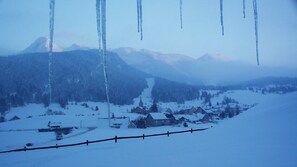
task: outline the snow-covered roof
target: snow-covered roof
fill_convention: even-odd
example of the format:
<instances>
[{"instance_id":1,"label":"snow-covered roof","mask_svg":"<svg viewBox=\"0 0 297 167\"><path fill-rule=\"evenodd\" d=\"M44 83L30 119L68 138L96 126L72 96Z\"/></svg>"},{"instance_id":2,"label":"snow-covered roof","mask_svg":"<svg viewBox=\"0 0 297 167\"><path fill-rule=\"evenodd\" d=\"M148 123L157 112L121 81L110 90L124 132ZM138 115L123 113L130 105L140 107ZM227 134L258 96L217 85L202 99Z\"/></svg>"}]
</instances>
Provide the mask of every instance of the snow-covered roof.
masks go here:
<instances>
[{"instance_id":1,"label":"snow-covered roof","mask_svg":"<svg viewBox=\"0 0 297 167\"><path fill-rule=\"evenodd\" d=\"M198 120L202 119L205 115L200 113L198 113L195 115Z\"/></svg>"},{"instance_id":2,"label":"snow-covered roof","mask_svg":"<svg viewBox=\"0 0 297 167\"><path fill-rule=\"evenodd\" d=\"M176 116L178 119L183 118L184 118L191 121L197 121L201 119L199 118L198 118L194 115L190 115L184 114L182 115L176 115Z\"/></svg>"},{"instance_id":3,"label":"snow-covered roof","mask_svg":"<svg viewBox=\"0 0 297 167\"><path fill-rule=\"evenodd\" d=\"M164 115L166 114L160 113L150 113L150 115L151 115L153 119L158 120L165 119L169 119Z\"/></svg>"}]
</instances>

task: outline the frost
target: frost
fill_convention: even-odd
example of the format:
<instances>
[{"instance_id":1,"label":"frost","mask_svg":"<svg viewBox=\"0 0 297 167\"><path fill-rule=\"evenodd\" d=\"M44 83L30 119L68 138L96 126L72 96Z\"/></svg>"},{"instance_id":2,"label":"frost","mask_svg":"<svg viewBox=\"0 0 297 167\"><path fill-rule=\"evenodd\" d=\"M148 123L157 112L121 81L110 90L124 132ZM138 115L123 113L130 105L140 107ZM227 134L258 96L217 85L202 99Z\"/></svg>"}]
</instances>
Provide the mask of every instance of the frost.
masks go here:
<instances>
[{"instance_id":1,"label":"frost","mask_svg":"<svg viewBox=\"0 0 297 167\"><path fill-rule=\"evenodd\" d=\"M52 68L51 70L52 62L52 57L53 45L53 41L54 25L54 14L55 4L55 0L50 0L49 9L50 7L49 15L50 19L49 20L49 32L50 30L49 34L50 38L49 36L49 58L48 63L49 63L48 65L49 73L48 77L49 81L49 104L51 104L52 98L52 82L51 84L52 76Z\"/></svg>"},{"instance_id":2,"label":"frost","mask_svg":"<svg viewBox=\"0 0 297 167\"><path fill-rule=\"evenodd\" d=\"M256 51L257 61L257 65L259 65L259 61L258 46L258 19L257 4L257 0L253 0L254 17L255 26L255 30L256 44Z\"/></svg>"},{"instance_id":3,"label":"frost","mask_svg":"<svg viewBox=\"0 0 297 167\"><path fill-rule=\"evenodd\" d=\"M98 42L99 48L99 55L102 56L103 64L103 68L105 87L106 97L107 101L107 105L109 121L109 126L110 124L110 107L109 88L107 72L106 53L106 12L106 0L97 0L96 3L96 7L97 25Z\"/></svg>"}]
</instances>

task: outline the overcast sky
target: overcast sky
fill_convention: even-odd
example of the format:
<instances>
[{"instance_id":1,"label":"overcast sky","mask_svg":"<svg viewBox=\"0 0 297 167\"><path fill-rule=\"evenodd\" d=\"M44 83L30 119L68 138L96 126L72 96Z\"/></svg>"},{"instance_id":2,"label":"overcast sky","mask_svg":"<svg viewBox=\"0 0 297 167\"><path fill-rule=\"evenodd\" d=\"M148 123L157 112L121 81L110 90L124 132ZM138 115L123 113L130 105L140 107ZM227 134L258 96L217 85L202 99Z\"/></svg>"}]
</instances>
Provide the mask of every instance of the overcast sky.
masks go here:
<instances>
[{"instance_id":1,"label":"overcast sky","mask_svg":"<svg viewBox=\"0 0 297 167\"><path fill-rule=\"evenodd\" d=\"M183 12L184 28L180 30L179 13L179 0L143 0L143 28L144 38L141 42L140 36L137 32L137 19L136 0L107 0L107 32L108 48L129 47L140 49L144 48L164 53L179 53L197 58L206 53L217 53L227 56L232 59L252 64L256 64L255 42L253 12L252 0L246 0L246 18L243 20L242 4L242 0L224 0L224 14L225 36L221 36L219 0L183 0ZM297 67L297 4L295 0L258 0L259 28L259 45L260 63L264 66L284 66ZM49 0L0 0L0 53L17 52L22 50L39 37L49 35ZM55 23L55 29L54 42L63 47L67 47L74 43L85 46L92 47L97 47L95 0L56 0Z\"/></svg>"}]
</instances>

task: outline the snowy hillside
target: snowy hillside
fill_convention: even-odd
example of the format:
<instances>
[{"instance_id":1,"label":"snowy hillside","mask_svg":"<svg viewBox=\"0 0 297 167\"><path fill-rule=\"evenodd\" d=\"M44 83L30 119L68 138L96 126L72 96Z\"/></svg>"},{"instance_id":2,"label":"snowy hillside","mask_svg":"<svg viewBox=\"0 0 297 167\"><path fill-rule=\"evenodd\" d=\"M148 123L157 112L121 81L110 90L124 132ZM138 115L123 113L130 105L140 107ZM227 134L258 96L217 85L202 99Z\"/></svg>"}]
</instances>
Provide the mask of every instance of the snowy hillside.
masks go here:
<instances>
[{"instance_id":1,"label":"snowy hillside","mask_svg":"<svg viewBox=\"0 0 297 167\"><path fill-rule=\"evenodd\" d=\"M1 151L16 148L23 148L26 143L32 143L33 147L72 143L113 137L116 135L121 136L138 135L154 133L162 133L167 131L184 130L191 128L213 127L205 131L183 134L172 135L168 137L160 137L141 139L121 140L116 143L108 142L65 148L0 154L0 166L63 166L145 166L203 166L248 166L293 167L297 165L297 153L296 136L297 126L296 121L297 117L296 106L297 93L280 94L265 94L257 93L247 90L228 91L213 98L213 103L221 101L226 96L236 99L239 103L248 104L257 104L256 106L235 117L218 121L217 124L189 124L189 127L167 126L143 129L130 129L126 128L128 120L121 120L124 126L119 129L108 128L106 117L106 103L87 102L87 106L81 103L68 105L68 109L61 109L58 105L50 106L55 111L60 111L66 115L50 115L42 105L31 104L24 107L14 108L6 115L7 120L17 116L21 119L0 123L0 131ZM48 121L62 121L64 126L76 126L72 133L65 135L64 140L56 141L54 133L50 132L46 133L37 132L35 128L42 128L47 126ZM119 106L112 105L112 110L116 117L125 116L132 118L139 115L127 112L136 104L131 105ZM184 102L184 104L164 103L158 104L163 108L176 106L172 109L185 108L195 105L202 106L202 100ZM144 103L151 104L150 92L155 80L147 79L148 86L141 95ZM133 102L138 104L138 97ZM97 105L100 111L94 110ZM112 121L119 121L119 118Z\"/></svg>"}]
</instances>

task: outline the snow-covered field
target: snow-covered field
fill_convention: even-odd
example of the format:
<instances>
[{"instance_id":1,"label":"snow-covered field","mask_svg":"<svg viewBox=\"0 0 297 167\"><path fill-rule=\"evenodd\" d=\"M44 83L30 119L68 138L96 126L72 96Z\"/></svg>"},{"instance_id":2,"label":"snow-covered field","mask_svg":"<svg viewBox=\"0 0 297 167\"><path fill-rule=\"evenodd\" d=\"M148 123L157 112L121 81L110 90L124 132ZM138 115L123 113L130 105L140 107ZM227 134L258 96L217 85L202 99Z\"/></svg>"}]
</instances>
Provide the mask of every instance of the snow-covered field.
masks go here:
<instances>
[{"instance_id":1,"label":"snow-covered field","mask_svg":"<svg viewBox=\"0 0 297 167\"><path fill-rule=\"evenodd\" d=\"M12 153L0 154L0 166L6 167L27 166L102 166L106 167L125 166L140 166L144 167L159 166L209 166L213 167L222 166L242 166L277 167L282 166L297 167L297 159L297 93L291 93L282 95L272 94L264 95L247 91L229 91L216 98L219 102L225 95L245 104L257 104L256 106L233 118L220 121L216 124L204 124L192 125L188 128L170 126L142 129L129 129L125 127L118 129L108 128L104 103L88 103L88 108L81 105L68 104L68 109L62 109L58 106L50 106L55 110L61 110L66 115L52 116L42 116L46 110L42 105L32 104L18 108L14 108L6 116L7 120L17 115L22 119L0 123L0 151L25 147L25 143L34 143L33 147L80 142L88 140L95 140L113 137L116 135L121 136L138 135L154 133L162 133L167 131L186 130L190 128L208 127L214 126L205 131L167 136L142 139L121 140L115 143L113 141L73 147ZM63 122L63 126L75 126L79 128L65 136L63 140L56 141L54 133L38 133L35 129L46 127L49 120ZM138 115L126 112L134 106L112 106L112 110L116 116L126 115L132 118ZM149 88L141 95L144 102L150 103L149 89L153 84L153 80L148 80ZM200 105L200 101L191 101L183 105ZM173 106L178 104L168 103L161 106ZM99 106L99 111L92 110L95 106ZM91 127L98 127L95 129L88 129ZM139 103L136 98L135 103Z\"/></svg>"}]
</instances>

